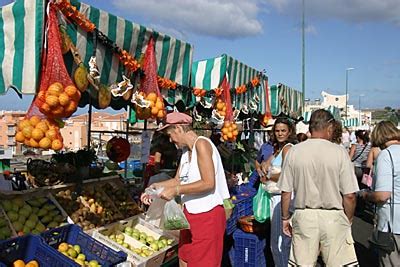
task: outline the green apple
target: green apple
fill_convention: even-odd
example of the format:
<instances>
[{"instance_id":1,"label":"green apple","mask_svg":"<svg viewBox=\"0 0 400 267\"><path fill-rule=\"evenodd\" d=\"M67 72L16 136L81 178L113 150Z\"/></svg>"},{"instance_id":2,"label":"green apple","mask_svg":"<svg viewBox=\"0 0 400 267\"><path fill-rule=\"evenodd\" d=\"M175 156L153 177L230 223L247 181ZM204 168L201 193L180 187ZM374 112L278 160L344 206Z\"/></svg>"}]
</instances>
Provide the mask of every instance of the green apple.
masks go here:
<instances>
[{"instance_id":1,"label":"green apple","mask_svg":"<svg viewBox=\"0 0 400 267\"><path fill-rule=\"evenodd\" d=\"M157 243L155 242L151 244L150 243L150 248L154 250L154 251L158 251L159 249L159 247Z\"/></svg>"},{"instance_id":2,"label":"green apple","mask_svg":"<svg viewBox=\"0 0 400 267\"><path fill-rule=\"evenodd\" d=\"M154 237L150 236L149 235L146 239L147 243L151 244L152 243L155 241Z\"/></svg>"},{"instance_id":3,"label":"green apple","mask_svg":"<svg viewBox=\"0 0 400 267\"><path fill-rule=\"evenodd\" d=\"M140 238L139 234L137 233L132 233L132 235L131 236L137 240L141 239Z\"/></svg>"},{"instance_id":4,"label":"green apple","mask_svg":"<svg viewBox=\"0 0 400 267\"><path fill-rule=\"evenodd\" d=\"M174 239L168 239L167 241L167 245L171 245L174 241Z\"/></svg>"},{"instance_id":5,"label":"green apple","mask_svg":"<svg viewBox=\"0 0 400 267\"><path fill-rule=\"evenodd\" d=\"M79 254L77 257L77 259L84 261L86 260L86 256L83 254Z\"/></svg>"},{"instance_id":6,"label":"green apple","mask_svg":"<svg viewBox=\"0 0 400 267\"><path fill-rule=\"evenodd\" d=\"M78 254L75 250L76 249L70 248L69 248L67 252L69 256L73 257L71 258L76 258Z\"/></svg>"},{"instance_id":7,"label":"green apple","mask_svg":"<svg viewBox=\"0 0 400 267\"><path fill-rule=\"evenodd\" d=\"M74 245L73 247L75 251L76 251L79 255L81 251L81 247L78 245Z\"/></svg>"}]
</instances>

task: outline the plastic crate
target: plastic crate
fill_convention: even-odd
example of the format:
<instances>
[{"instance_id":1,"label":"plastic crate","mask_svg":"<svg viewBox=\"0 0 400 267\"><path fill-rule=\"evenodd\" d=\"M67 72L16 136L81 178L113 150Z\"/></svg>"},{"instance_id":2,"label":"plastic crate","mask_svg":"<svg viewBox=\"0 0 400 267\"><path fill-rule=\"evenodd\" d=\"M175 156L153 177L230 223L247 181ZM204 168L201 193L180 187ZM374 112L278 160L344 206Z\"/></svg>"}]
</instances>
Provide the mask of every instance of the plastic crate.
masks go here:
<instances>
[{"instance_id":1,"label":"plastic crate","mask_svg":"<svg viewBox=\"0 0 400 267\"><path fill-rule=\"evenodd\" d=\"M257 170L253 170L253 171L249 177L249 183L248 181L249 186L254 187L254 186L257 182L258 180L259 182L259 176L257 172Z\"/></svg>"},{"instance_id":2,"label":"plastic crate","mask_svg":"<svg viewBox=\"0 0 400 267\"><path fill-rule=\"evenodd\" d=\"M43 241L39 236L27 235L28 236L18 237L13 239L9 239L0 243L0 266L2 267L11 266L14 261L20 259L26 263L32 260L36 260L41 267L51 267L55 266L60 267L67 267L71 266L70 260L54 249L43 242Z\"/></svg>"},{"instance_id":3,"label":"plastic crate","mask_svg":"<svg viewBox=\"0 0 400 267\"><path fill-rule=\"evenodd\" d=\"M226 231L228 235L232 234L237 228L237 222L239 218L243 216L252 215L253 213L253 207L252 209L253 202L253 198L255 194L255 191L251 191L247 196L238 198L232 202L235 206L233 209L231 217L227 220Z\"/></svg>"},{"instance_id":4,"label":"plastic crate","mask_svg":"<svg viewBox=\"0 0 400 267\"><path fill-rule=\"evenodd\" d=\"M261 238L256 235L244 232L238 229L233 233L234 243L234 252L231 252L234 260L233 266L238 267L244 266L251 267L266 266L266 262L264 253L264 249L266 245L266 241L265 238Z\"/></svg>"},{"instance_id":5,"label":"plastic crate","mask_svg":"<svg viewBox=\"0 0 400 267\"><path fill-rule=\"evenodd\" d=\"M60 243L65 242L72 245L79 245L83 254L85 254L88 261L92 260L96 260L100 265L105 266L112 266L119 263L124 262L127 258L127 254L121 251L115 251L107 246L103 244L87 234L78 226L71 224L58 228L52 229L41 234L41 236L45 241L45 242L56 249Z\"/></svg>"}]
</instances>

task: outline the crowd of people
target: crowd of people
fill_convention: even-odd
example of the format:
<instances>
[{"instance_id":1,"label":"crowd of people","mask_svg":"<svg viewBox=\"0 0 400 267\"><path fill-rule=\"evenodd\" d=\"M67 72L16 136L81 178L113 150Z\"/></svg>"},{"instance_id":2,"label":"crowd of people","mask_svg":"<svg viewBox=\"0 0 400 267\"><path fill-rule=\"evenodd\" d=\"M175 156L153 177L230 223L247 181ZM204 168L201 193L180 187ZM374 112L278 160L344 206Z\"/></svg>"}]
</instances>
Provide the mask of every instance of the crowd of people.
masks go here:
<instances>
[{"instance_id":1,"label":"crowd of people","mask_svg":"<svg viewBox=\"0 0 400 267\"><path fill-rule=\"evenodd\" d=\"M364 130L358 130L352 133L333 117L331 113L322 109L313 112L309 124L309 132L296 135L295 124L288 118L278 118L267 126L268 139L261 147L255 161L255 167L264 189L269 193L271 230L271 250L275 266L315 266L319 256L327 266L359 266L353 240L351 228L355 211L362 212L366 207L366 203L373 203L376 207L377 223L376 234L382 236L389 232L389 239L394 245L393 249L383 249L375 236L375 248L379 255L380 266L400 266L400 130L390 122L386 121L378 123L371 133ZM182 153L175 177L169 180L149 185L152 189L161 189L160 197L168 201L180 195L185 215L191 227L180 232L179 250L180 266L221 266L225 227L224 199L230 198L224 170L218 149L210 139L196 134L191 125L191 118L183 113L174 112L167 115L166 123L161 129ZM144 193L141 198L144 203L151 204L151 197ZM373 184L366 183L366 176L372 177Z\"/></svg>"}]
</instances>

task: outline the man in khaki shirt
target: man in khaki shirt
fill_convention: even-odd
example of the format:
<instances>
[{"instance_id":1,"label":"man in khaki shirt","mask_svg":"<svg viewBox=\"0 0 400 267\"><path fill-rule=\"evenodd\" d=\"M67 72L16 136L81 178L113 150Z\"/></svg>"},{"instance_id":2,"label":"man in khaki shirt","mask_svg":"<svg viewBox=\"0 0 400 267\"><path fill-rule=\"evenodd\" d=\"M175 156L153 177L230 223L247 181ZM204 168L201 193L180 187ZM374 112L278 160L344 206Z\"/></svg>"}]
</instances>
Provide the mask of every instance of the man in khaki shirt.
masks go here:
<instances>
[{"instance_id":1,"label":"man in khaki shirt","mask_svg":"<svg viewBox=\"0 0 400 267\"><path fill-rule=\"evenodd\" d=\"M312 138L293 147L287 154L282 170L278 185L282 191L282 219L284 233L292 237L292 245L289 266L314 266L320 252L324 261L327 266L354 266L358 265L354 247L354 242L351 235L351 227L356 201L355 192L359 190L351 161L345 149L329 141L333 132L333 116L327 111L321 109L314 112L311 117L309 126ZM289 205L292 192L294 192L295 198L294 206L296 210L291 218L289 212Z\"/></svg>"}]
</instances>

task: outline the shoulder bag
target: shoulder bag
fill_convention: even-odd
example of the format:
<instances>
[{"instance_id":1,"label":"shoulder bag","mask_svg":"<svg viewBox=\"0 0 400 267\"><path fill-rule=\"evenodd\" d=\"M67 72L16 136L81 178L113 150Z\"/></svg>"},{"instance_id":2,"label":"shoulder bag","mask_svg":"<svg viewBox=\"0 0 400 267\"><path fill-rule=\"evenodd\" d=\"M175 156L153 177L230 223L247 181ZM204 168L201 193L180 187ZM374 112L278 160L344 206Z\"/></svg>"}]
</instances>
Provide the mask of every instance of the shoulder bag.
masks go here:
<instances>
[{"instance_id":1,"label":"shoulder bag","mask_svg":"<svg viewBox=\"0 0 400 267\"><path fill-rule=\"evenodd\" d=\"M389 154L391 160L392 168L392 194L390 200L390 222L388 226L388 232L384 232L380 231L377 229L377 225L375 224L373 232L371 237L369 240L372 246L389 254L396 250L397 245L394 237L393 230L394 207L394 202L395 204L394 197L394 164L392 156L389 150L387 150Z\"/></svg>"}]
</instances>

